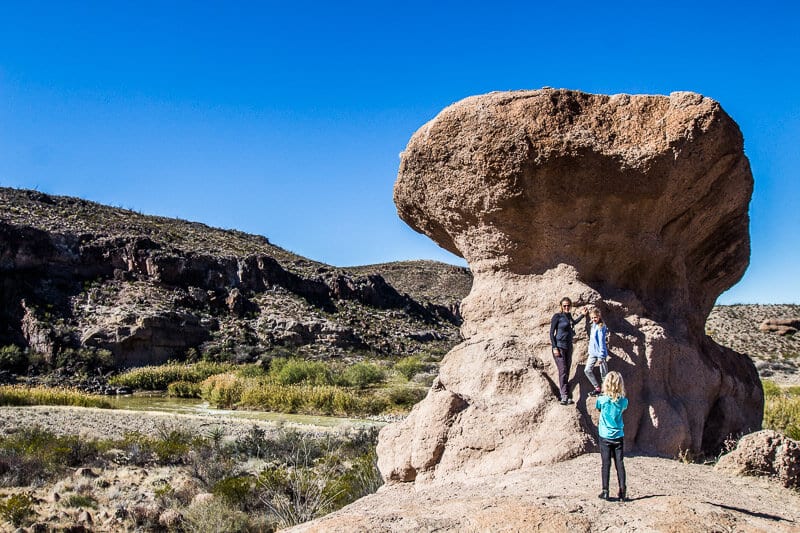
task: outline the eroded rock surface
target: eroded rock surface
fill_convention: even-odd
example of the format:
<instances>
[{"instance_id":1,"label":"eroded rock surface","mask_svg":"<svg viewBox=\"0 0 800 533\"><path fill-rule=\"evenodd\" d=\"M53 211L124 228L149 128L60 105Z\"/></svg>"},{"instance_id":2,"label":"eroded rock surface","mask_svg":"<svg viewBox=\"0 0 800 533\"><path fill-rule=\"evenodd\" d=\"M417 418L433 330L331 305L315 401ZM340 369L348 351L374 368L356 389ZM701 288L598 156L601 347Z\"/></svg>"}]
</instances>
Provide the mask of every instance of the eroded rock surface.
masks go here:
<instances>
[{"instance_id":1,"label":"eroded rock surface","mask_svg":"<svg viewBox=\"0 0 800 533\"><path fill-rule=\"evenodd\" d=\"M785 488L800 489L800 443L780 433L770 430L765 430L744 436L738 443L736 449L720 458L715 468L718 470L732 472L740 475L775 477Z\"/></svg>"},{"instance_id":2,"label":"eroded rock surface","mask_svg":"<svg viewBox=\"0 0 800 533\"><path fill-rule=\"evenodd\" d=\"M399 214L408 224L468 261L475 277L471 292L462 305L464 341L445 356L437 383L406 420L383 429L379 443L379 466L386 480L464 479L564 460L595 447L596 417L585 376L575 372L586 352L584 324L579 325L570 383L577 408L558 405L556 391L557 372L550 351L548 325L562 295L601 309L612 333L610 368L624 374L631 403L625 416L626 448L673 457L684 450L712 453L729 435L760 429L763 395L756 371L749 358L715 344L702 330L717 295L740 279L749 261L748 206L753 183L739 128L715 101L694 93L674 93L670 96L594 95L574 91L546 89L470 97L449 107L415 133L403 154L394 193Z\"/></svg>"}]
</instances>

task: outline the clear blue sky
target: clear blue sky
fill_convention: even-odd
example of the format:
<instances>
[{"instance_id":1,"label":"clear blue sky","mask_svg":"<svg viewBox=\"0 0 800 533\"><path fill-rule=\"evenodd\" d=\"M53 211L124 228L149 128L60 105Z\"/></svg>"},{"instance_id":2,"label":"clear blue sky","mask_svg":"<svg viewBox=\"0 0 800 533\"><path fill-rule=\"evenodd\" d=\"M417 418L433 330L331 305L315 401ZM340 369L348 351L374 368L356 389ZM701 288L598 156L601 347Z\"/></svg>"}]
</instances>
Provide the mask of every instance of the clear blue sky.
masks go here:
<instances>
[{"instance_id":1,"label":"clear blue sky","mask_svg":"<svg viewBox=\"0 0 800 533\"><path fill-rule=\"evenodd\" d=\"M4 1L0 6L0 185L29 188L265 235L274 243L304 256L340 266L419 258L459 261L399 221L391 197L400 154L412 133L446 106L467 96L498 90L533 89L548 86L596 92L665 94L678 90L693 90L716 99L741 126L756 183L751 208L752 262L743 280L720 298L719 303L800 303L800 170L800 11L795 2L504 2L380 2L103 1Z\"/></svg>"}]
</instances>

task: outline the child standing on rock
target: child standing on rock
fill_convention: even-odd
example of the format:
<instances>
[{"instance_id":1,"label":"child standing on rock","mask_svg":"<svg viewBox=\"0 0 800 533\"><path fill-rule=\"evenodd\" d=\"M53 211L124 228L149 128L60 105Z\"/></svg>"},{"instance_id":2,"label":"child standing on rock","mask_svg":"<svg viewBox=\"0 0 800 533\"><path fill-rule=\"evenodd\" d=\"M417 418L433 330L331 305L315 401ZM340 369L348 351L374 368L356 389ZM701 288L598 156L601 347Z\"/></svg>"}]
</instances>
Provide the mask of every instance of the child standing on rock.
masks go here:
<instances>
[{"instance_id":1,"label":"child standing on rock","mask_svg":"<svg viewBox=\"0 0 800 533\"><path fill-rule=\"evenodd\" d=\"M591 329L589 341L589 354L583 371L595 389L588 394L591 396L598 396L601 391L600 386L594 374L594 366L599 364L600 370L601 382L604 381L608 372L607 361L608 351L606 338L608 330L603 321L599 309L593 308L589 314L591 321Z\"/></svg>"},{"instance_id":2,"label":"child standing on rock","mask_svg":"<svg viewBox=\"0 0 800 533\"><path fill-rule=\"evenodd\" d=\"M601 471L602 491L599 497L605 500L609 500L609 488L610 466L613 457L617 474L619 491L618 495L619 501L625 501L627 497L623 439L624 435L622 414L628 405L623 378L617 371L610 371L603 380L602 393L596 400L596 407L600 412L598 428L600 450L602 461Z\"/></svg>"}]
</instances>

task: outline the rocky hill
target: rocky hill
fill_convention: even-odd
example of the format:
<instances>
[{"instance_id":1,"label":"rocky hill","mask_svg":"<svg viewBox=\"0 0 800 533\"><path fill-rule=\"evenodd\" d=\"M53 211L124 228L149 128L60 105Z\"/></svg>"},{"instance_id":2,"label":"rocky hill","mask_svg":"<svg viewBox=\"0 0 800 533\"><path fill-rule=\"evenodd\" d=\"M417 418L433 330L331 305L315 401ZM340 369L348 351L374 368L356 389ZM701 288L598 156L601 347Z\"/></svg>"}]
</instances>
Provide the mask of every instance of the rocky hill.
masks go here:
<instances>
[{"instance_id":1,"label":"rocky hill","mask_svg":"<svg viewBox=\"0 0 800 533\"><path fill-rule=\"evenodd\" d=\"M784 385L800 385L800 335L796 334L781 335L775 332L762 331L760 327L765 320L784 319L800 319L800 305L777 304L765 305L739 305L715 306L710 314L706 323L706 333L718 343L750 356L754 361L760 376Z\"/></svg>"},{"instance_id":2,"label":"rocky hill","mask_svg":"<svg viewBox=\"0 0 800 533\"><path fill-rule=\"evenodd\" d=\"M344 269L309 260L271 244L267 238L175 219L148 216L75 198L46 195L35 191L0 188L0 346L16 345L41 354L50 364L71 354L110 353L114 367L161 363L170 359L203 358L253 361L265 355L294 353L306 357L399 357L420 352L443 353L459 340L459 303L472 281L467 269L425 261Z\"/></svg>"},{"instance_id":3,"label":"rocky hill","mask_svg":"<svg viewBox=\"0 0 800 533\"><path fill-rule=\"evenodd\" d=\"M68 350L110 350L120 366L207 354L249 361L270 353L292 351L309 356L350 356L371 355L398 357L423 350L441 353L458 341L459 303L469 292L473 279L468 269L431 261L412 261L340 268L309 260L271 244L267 238L176 219L149 216L76 198L52 196L33 191L0 188L0 346L15 344L55 358ZM799 305L735 305L714 307L705 330L716 342L752 356L762 376L784 383L800 383L800 337L761 332L758 327L765 319L800 317Z\"/></svg>"}]
</instances>

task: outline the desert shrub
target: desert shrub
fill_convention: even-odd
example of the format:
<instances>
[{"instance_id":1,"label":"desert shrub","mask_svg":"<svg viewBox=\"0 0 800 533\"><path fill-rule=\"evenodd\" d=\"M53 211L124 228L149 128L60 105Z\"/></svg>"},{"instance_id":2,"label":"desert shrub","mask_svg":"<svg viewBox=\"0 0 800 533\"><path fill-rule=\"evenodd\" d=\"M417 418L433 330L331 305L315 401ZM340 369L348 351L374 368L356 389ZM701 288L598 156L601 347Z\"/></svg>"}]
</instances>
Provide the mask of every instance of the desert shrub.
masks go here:
<instances>
[{"instance_id":1,"label":"desert shrub","mask_svg":"<svg viewBox=\"0 0 800 533\"><path fill-rule=\"evenodd\" d=\"M260 473L257 479L260 500L275 518L277 525L281 528L289 527L306 522L334 510L337 495L333 486L334 482L327 471L314 470L312 463L294 467L278 466L269 467Z\"/></svg>"},{"instance_id":2,"label":"desert shrub","mask_svg":"<svg viewBox=\"0 0 800 533\"><path fill-rule=\"evenodd\" d=\"M426 368L418 356L409 356L401 359L395 363L394 368L397 371L407 379L405 380L411 380L414 375Z\"/></svg>"},{"instance_id":3,"label":"desert shrub","mask_svg":"<svg viewBox=\"0 0 800 533\"><path fill-rule=\"evenodd\" d=\"M0 476L0 485L9 486L27 486L57 477L68 467L75 467L98 460L106 448L97 441L83 439L76 435L57 436L50 432L36 427L24 428L12 434L0 438L0 462L8 465L7 471Z\"/></svg>"},{"instance_id":4,"label":"desert shrub","mask_svg":"<svg viewBox=\"0 0 800 533\"><path fill-rule=\"evenodd\" d=\"M48 405L59 405L85 407L112 408L112 404L102 396L89 394L67 389L60 389L44 387L29 387L14 385L0 386L0 405L13 406Z\"/></svg>"},{"instance_id":5,"label":"desert shrub","mask_svg":"<svg viewBox=\"0 0 800 533\"><path fill-rule=\"evenodd\" d=\"M339 387L329 386L293 385L289 386L259 382L249 384L242 392L240 406L246 408L291 413L300 413L334 415L350 415L362 413L372 413L378 406L367 397L363 398L354 392Z\"/></svg>"},{"instance_id":6,"label":"desert shrub","mask_svg":"<svg viewBox=\"0 0 800 533\"><path fill-rule=\"evenodd\" d=\"M205 533L209 532L222 533L238 533L258 530L251 523L247 515L243 512L232 508L220 500L215 498L207 502L193 504L183 511L184 520L182 525L184 530L189 533Z\"/></svg>"},{"instance_id":7,"label":"desert shrub","mask_svg":"<svg viewBox=\"0 0 800 533\"><path fill-rule=\"evenodd\" d=\"M229 506L233 508L238 508L244 510L249 507L249 500L253 490L253 482L252 478L244 476L236 476L234 477L227 477L220 480L213 485L211 492Z\"/></svg>"},{"instance_id":8,"label":"desert shrub","mask_svg":"<svg viewBox=\"0 0 800 533\"><path fill-rule=\"evenodd\" d=\"M71 494L66 498L61 501L62 505L67 507L80 508L97 508L97 500L91 496L78 494Z\"/></svg>"},{"instance_id":9,"label":"desert shrub","mask_svg":"<svg viewBox=\"0 0 800 533\"><path fill-rule=\"evenodd\" d=\"M161 427L156 437L147 436L137 432L131 432L126 434L121 441L115 444L118 448L123 450L126 463L142 466L154 463L161 465L173 465L185 463L191 450L195 447L202 444L202 438L195 438L186 431Z\"/></svg>"},{"instance_id":10,"label":"desert shrub","mask_svg":"<svg viewBox=\"0 0 800 533\"><path fill-rule=\"evenodd\" d=\"M781 389L778 385L771 381L767 380L762 380L762 384L764 393L764 396L768 398L782 395Z\"/></svg>"},{"instance_id":11,"label":"desert shrub","mask_svg":"<svg viewBox=\"0 0 800 533\"><path fill-rule=\"evenodd\" d=\"M367 494L374 492L382 483L376 464L375 446L377 438L377 427L354 429L345 433L331 434L316 438L296 431L284 431L274 439L276 455L259 474L256 480L256 489L262 502L279 527L286 527L307 521L337 509Z\"/></svg>"},{"instance_id":12,"label":"desert shrub","mask_svg":"<svg viewBox=\"0 0 800 533\"><path fill-rule=\"evenodd\" d=\"M329 491L333 500L334 505L338 508L349 504L362 497L376 492L383 483L383 479L377 466L377 455L374 448L354 459L348 469L330 485Z\"/></svg>"},{"instance_id":13,"label":"desert shrub","mask_svg":"<svg viewBox=\"0 0 800 533\"><path fill-rule=\"evenodd\" d=\"M342 375L345 382L349 385L363 389L371 385L380 383L386 380L386 372L380 367L375 364L367 362L360 362L346 368Z\"/></svg>"},{"instance_id":14,"label":"desert shrub","mask_svg":"<svg viewBox=\"0 0 800 533\"><path fill-rule=\"evenodd\" d=\"M424 398L427 392L427 389L407 386L398 386L389 388L384 392L391 405L401 408L410 408Z\"/></svg>"},{"instance_id":15,"label":"desert shrub","mask_svg":"<svg viewBox=\"0 0 800 533\"><path fill-rule=\"evenodd\" d=\"M0 347L0 370L4 370L16 373L24 372L28 363L28 358L24 351L19 347L15 345L9 345L7 346Z\"/></svg>"},{"instance_id":16,"label":"desert shrub","mask_svg":"<svg viewBox=\"0 0 800 533\"><path fill-rule=\"evenodd\" d=\"M178 381L169 384L167 388L167 394L169 397L188 398L201 398L201 389L200 384L186 381Z\"/></svg>"},{"instance_id":17,"label":"desert shrub","mask_svg":"<svg viewBox=\"0 0 800 533\"><path fill-rule=\"evenodd\" d=\"M766 398L765 403L763 423L764 428L782 432L791 439L800 440L800 397L780 395Z\"/></svg>"},{"instance_id":18,"label":"desert shrub","mask_svg":"<svg viewBox=\"0 0 800 533\"><path fill-rule=\"evenodd\" d=\"M200 447L192 450L189 455L187 462L189 469L193 476L201 482L206 489L211 489L218 482L237 473L237 468L231 457L222 456L209 447Z\"/></svg>"},{"instance_id":19,"label":"desert shrub","mask_svg":"<svg viewBox=\"0 0 800 533\"><path fill-rule=\"evenodd\" d=\"M109 350L90 348L82 348L78 349L66 349L56 354L53 363L56 368L67 368L74 372L85 374L95 373L98 370L107 371L113 368L114 364L113 354Z\"/></svg>"},{"instance_id":20,"label":"desert shrub","mask_svg":"<svg viewBox=\"0 0 800 533\"><path fill-rule=\"evenodd\" d=\"M115 386L125 386L140 390L166 390L170 383L182 381L193 383L198 383L213 375L233 371L237 366L230 363L200 362L194 364L172 363L156 366L149 366L132 369L111 378L108 383Z\"/></svg>"},{"instance_id":21,"label":"desert shrub","mask_svg":"<svg viewBox=\"0 0 800 533\"><path fill-rule=\"evenodd\" d=\"M267 376L268 372L264 367L258 364L249 364L243 365L236 371L237 376L244 378L261 378Z\"/></svg>"},{"instance_id":22,"label":"desert shrub","mask_svg":"<svg viewBox=\"0 0 800 533\"><path fill-rule=\"evenodd\" d=\"M34 500L31 494L25 493L18 493L9 496L0 500L0 518L9 522L16 527L24 526L35 513L33 508Z\"/></svg>"},{"instance_id":23,"label":"desert shrub","mask_svg":"<svg viewBox=\"0 0 800 533\"><path fill-rule=\"evenodd\" d=\"M218 408L232 408L240 402L245 386L245 382L234 374L230 373L213 375L207 378L200 384L200 396L211 405Z\"/></svg>"},{"instance_id":24,"label":"desert shrub","mask_svg":"<svg viewBox=\"0 0 800 533\"><path fill-rule=\"evenodd\" d=\"M303 384L316 385L327 385L332 383L332 378L330 369L325 363L294 358L288 359L276 358L271 361L269 376L277 383L283 385Z\"/></svg>"},{"instance_id":25,"label":"desert shrub","mask_svg":"<svg viewBox=\"0 0 800 533\"><path fill-rule=\"evenodd\" d=\"M271 439L268 439L266 431L254 424L247 433L233 441L233 448L237 453L246 457L253 457L259 459L267 458L267 453L271 446Z\"/></svg>"}]
</instances>

